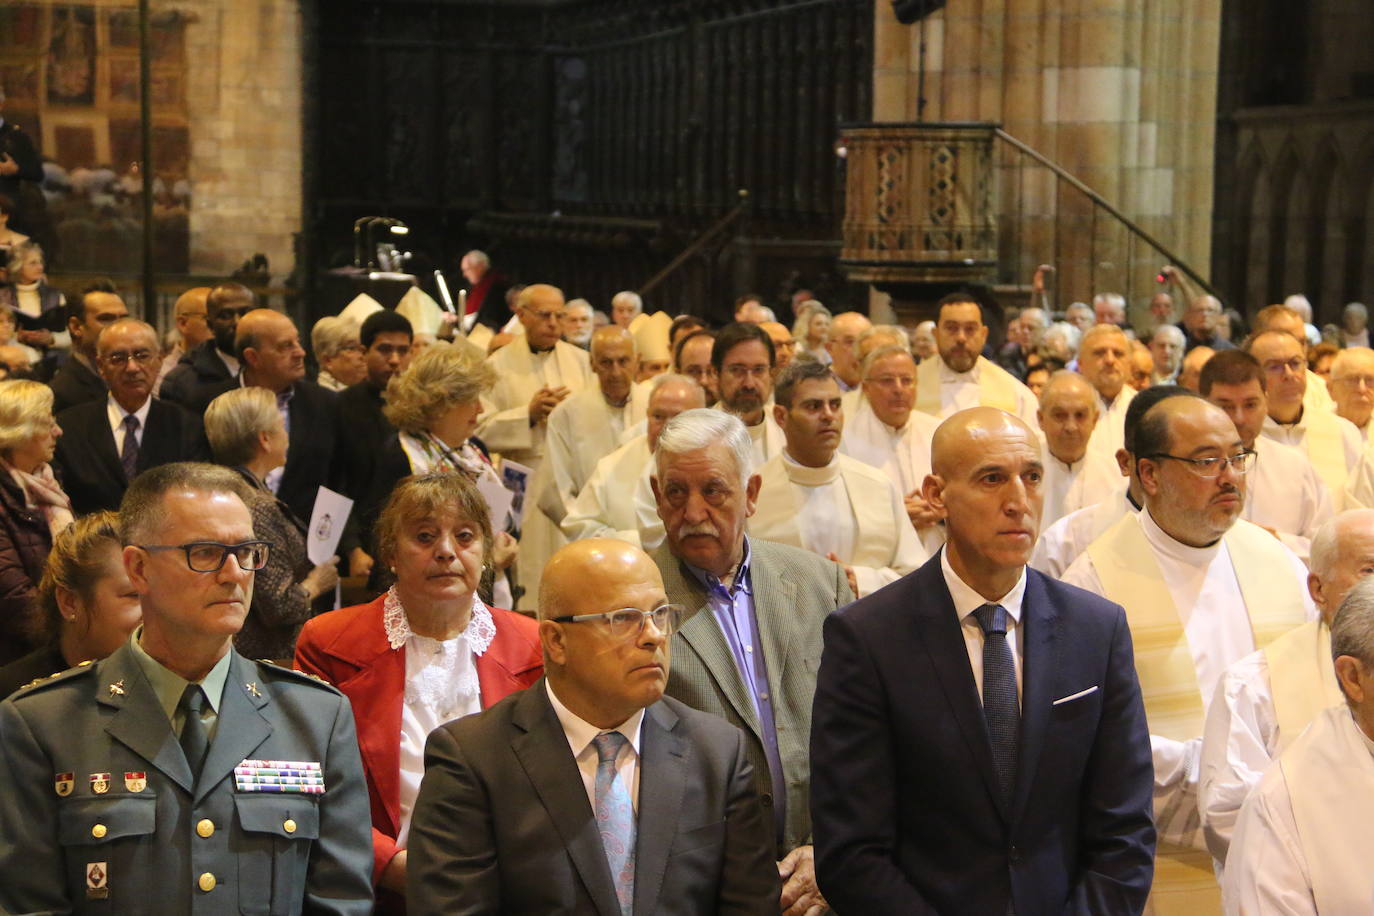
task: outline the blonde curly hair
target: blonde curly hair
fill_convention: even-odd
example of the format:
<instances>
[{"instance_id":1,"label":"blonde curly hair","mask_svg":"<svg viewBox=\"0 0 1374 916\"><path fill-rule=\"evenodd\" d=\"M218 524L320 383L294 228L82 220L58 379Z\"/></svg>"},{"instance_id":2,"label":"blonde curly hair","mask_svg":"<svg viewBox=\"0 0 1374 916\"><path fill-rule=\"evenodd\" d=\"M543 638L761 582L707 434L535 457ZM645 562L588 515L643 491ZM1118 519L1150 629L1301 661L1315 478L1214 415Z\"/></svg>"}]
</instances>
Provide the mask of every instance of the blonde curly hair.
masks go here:
<instances>
[{"instance_id":1,"label":"blonde curly hair","mask_svg":"<svg viewBox=\"0 0 1374 916\"><path fill-rule=\"evenodd\" d=\"M398 430L414 435L424 433L441 417L455 406L475 401L495 383L496 375L480 353L471 348L454 346L428 349L412 361L408 368L389 382L385 395L384 415Z\"/></svg>"}]
</instances>

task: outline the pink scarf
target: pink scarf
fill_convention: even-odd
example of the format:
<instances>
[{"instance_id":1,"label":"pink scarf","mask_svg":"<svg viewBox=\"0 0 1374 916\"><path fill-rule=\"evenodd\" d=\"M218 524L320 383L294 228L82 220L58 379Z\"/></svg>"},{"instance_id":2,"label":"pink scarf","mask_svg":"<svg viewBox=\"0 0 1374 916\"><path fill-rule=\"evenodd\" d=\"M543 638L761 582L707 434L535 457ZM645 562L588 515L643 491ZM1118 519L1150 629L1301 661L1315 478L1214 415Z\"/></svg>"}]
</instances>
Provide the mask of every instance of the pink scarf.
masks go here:
<instances>
[{"instance_id":1,"label":"pink scarf","mask_svg":"<svg viewBox=\"0 0 1374 916\"><path fill-rule=\"evenodd\" d=\"M73 521L73 513L69 499L58 483L49 464L44 463L33 473L24 472L5 462L5 467L24 492L29 506L41 511L54 538Z\"/></svg>"}]
</instances>

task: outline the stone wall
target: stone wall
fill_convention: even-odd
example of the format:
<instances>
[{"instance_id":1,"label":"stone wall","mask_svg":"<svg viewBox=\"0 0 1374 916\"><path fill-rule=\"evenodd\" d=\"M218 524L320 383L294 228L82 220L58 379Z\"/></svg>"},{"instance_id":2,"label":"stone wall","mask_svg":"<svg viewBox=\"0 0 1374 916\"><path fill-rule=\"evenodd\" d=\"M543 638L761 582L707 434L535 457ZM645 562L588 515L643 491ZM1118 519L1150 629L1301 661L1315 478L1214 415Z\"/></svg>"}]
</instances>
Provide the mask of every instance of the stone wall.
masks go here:
<instances>
[{"instance_id":1,"label":"stone wall","mask_svg":"<svg viewBox=\"0 0 1374 916\"><path fill-rule=\"evenodd\" d=\"M992 121L1066 168L1206 276L1209 269L1220 0L1068 0L951 0L944 9L911 27L899 24L882 1L875 18L874 116L877 121ZM1075 226L1069 195L1049 181L1043 169L1002 169L1003 213L1019 212L1019 282L1026 283L1036 262L1058 261L1060 306L1092 295L1091 284L1132 257L1125 234L1096 227L1100 243L1089 251L1088 209ZM1131 274L1135 309L1148 300L1155 263L1143 258ZM925 105L919 106L923 70Z\"/></svg>"},{"instance_id":2,"label":"stone wall","mask_svg":"<svg viewBox=\"0 0 1374 916\"><path fill-rule=\"evenodd\" d=\"M292 233L300 231L302 216L302 141L301 18L298 0L170 0L155 4L156 9L177 9L190 18L185 37L190 68L187 87L191 153L189 171L195 199L190 212L190 271L196 274L227 274L258 251L268 256L274 284L293 269Z\"/></svg>"}]
</instances>

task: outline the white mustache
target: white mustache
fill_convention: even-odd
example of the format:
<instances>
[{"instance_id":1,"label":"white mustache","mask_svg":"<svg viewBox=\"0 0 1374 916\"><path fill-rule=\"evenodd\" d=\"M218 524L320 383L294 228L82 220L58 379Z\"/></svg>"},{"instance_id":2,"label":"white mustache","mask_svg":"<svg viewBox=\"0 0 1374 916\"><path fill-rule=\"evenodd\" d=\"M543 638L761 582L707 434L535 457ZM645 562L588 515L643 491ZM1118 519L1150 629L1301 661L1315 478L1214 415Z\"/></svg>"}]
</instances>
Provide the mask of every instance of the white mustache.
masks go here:
<instances>
[{"instance_id":1,"label":"white mustache","mask_svg":"<svg viewBox=\"0 0 1374 916\"><path fill-rule=\"evenodd\" d=\"M695 535L701 535L713 537L719 537L719 531L710 521L705 521L701 523L689 524L685 523L678 528L677 533L678 538Z\"/></svg>"}]
</instances>

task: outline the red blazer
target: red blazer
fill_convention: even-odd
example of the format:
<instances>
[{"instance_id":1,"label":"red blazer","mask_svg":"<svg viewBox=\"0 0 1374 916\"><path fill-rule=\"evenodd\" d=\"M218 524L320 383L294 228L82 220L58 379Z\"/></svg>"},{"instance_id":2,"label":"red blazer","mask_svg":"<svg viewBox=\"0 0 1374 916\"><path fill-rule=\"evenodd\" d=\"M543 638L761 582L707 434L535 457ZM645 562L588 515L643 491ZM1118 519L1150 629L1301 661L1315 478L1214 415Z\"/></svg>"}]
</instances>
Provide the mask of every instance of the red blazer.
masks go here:
<instances>
[{"instance_id":1,"label":"red blazer","mask_svg":"<svg viewBox=\"0 0 1374 916\"><path fill-rule=\"evenodd\" d=\"M406 666L404 648L391 649L384 632L382 596L370 603L329 612L307 621L296 642L295 665L300 670L323 678L344 693L351 702L370 799L374 853L374 885L396 852L396 838L399 831L399 747ZM490 607L497 632L486 652L475 660L483 709L536 682L544 671L536 621L511 611Z\"/></svg>"}]
</instances>

